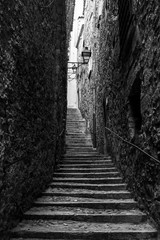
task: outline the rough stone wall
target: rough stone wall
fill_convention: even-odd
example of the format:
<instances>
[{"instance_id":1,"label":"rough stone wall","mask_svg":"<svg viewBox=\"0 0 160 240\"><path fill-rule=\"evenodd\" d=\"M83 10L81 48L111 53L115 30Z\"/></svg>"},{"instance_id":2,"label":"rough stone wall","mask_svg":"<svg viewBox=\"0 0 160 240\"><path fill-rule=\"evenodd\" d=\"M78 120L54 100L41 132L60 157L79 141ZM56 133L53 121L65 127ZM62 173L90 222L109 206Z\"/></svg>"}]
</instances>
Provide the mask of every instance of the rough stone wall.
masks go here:
<instances>
[{"instance_id":1,"label":"rough stone wall","mask_svg":"<svg viewBox=\"0 0 160 240\"><path fill-rule=\"evenodd\" d=\"M70 32L72 31L73 23L74 12L75 4L75 0L66 0L66 16L67 32L67 42L69 42L70 38Z\"/></svg>"},{"instance_id":2,"label":"rough stone wall","mask_svg":"<svg viewBox=\"0 0 160 240\"><path fill-rule=\"evenodd\" d=\"M106 21L102 27L101 32L99 63L101 84L105 82L104 96L107 100L106 109L106 125L112 130L128 141L135 144L156 158L160 160L159 155L159 104L159 77L160 69L159 58L160 54L159 49L160 45L159 41L160 33L160 16L159 18L160 7L158 1L133 2L133 11L136 17L135 22L136 29L134 35L132 36L131 53L127 60L123 61L120 57L119 28L119 23L116 15L118 6L116 0L110 8ZM159 172L160 168L160 164L158 164L153 160L133 147L125 143L106 130L106 146L113 156L123 174L124 178L127 182L129 187L133 192L141 207L145 207L159 224L160 221L159 209L160 187L159 182L160 176ZM142 123L139 131L135 129L135 126L131 124L129 109L130 103L130 97L133 89L138 90L136 83L140 83L140 110L142 119ZM97 117L103 112L102 102L98 102L98 106L100 112ZM98 145L104 144L101 136L101 132L97 133L99 136ZM133 105L137 108L133 111L138 111L138 106L135 99ZM102 97L102 92L97 93ZM96 120L101 123L102 119ZM103 17L105 18L105 13Z\"/></svg>"},{"instance_id":3,"label":"rough stone wall","mask_svg":"<svg viewBox=\"0 0 160 240\"><path fill-rule=\"evenodd\" d=\"M105 125L124 139L135 144L160 161L160 136L159 131L160 99L159 88L160 66L159 60L160 52L160 8L158 0L144 1L133 1L132 10L134 14L133 34L131 34L129 53L126 60L122 59L120 49L118 7L118 0L104 2L109 4L107 11L104 4L100 28L100 36L98 36L98 51L96 71L91 78L96 80L96 134L97 148L101 153L105 149L112 155L122 173L129 187L133 192L141 207L145 207L159 224L160 222L160 187L159 183L160 175L160 165L140 151L120 140L104 128ZM89 119L91 126L92 118L90 112L93 108L93 102L91 107L87 108L82 106L80 111L85 112L85 116ZM135 98L136 90L140 92L140 110ZM82 97L82 105L83 101L91 102L92 94L88 93L85 98ZM137 120L137 114L140 115L139 123L140 127L136 128ZM87 83L84 87L85 92L89 92ZM132 96L135 102L131 104L131 100ZM132 107L132 111L128 110Z\"/></svg>"},{"instance_id":4,"label":"rough stone wall","mask_svg":"<svg viewBox=\"0 0 160 240\"><path fill-rule=\"evenodd\" d=\"M79 82L79 86L78 86L81 90L81 94L80 109L82 113L82 115L86 120L87 126L87 131L89 130L91 134L93 140L94 142L95 131L94 127L93 116L96 112L96 104L95 104L97 100L96 97L96 82L98 82L98 61L99 43L100 31L98 26L100 22L99 19L99 7L101 0L93 1L89 1L87 0L85 4L84 21L84 29L83 33L84 47L88 47L89 50L91 50L91 57L88 64L83 66L79 75L81 75Z\"/></svg>"},{"instance_id":5,"label":"rough stone wall","mask_svg":"<svg viewBox=\"0 0 160 240\"><path fill-rule=\"evenodd\" d=\"M68 40L73 18L74 1L68 1L69 5L64 0L48 2L43 1L15 1L11 4L5 1L1 1L0 8L1 8L0 17L2 25L0 29L2 38L0 44L0 64L0 121L1 151L0 160L3 171L3 178L0 195L0 235L7 232L7 229L11 227L21 215L25 209L29 207L33 200L45 187L48 182L51 181L55 164L59 159L64 150L65 130L67 99L67 56L68 44Z\"/></svg>"}]
</instances>

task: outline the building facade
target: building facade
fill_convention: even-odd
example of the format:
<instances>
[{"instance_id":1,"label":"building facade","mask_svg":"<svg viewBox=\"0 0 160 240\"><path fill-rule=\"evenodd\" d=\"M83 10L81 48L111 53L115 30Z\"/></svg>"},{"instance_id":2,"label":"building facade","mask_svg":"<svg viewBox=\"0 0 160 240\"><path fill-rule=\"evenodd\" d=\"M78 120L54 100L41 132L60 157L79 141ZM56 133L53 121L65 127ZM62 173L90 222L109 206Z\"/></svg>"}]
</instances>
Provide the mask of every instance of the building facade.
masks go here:
<instances>
[{"instance_id":1,"label":"building facade","mask_svg":"<svg viewBox=\"0 0 160 240\"><path fill-rule=\"evenodd\" d=\"M75 2L74 17L73 22L73 26L70 37L69 47L68 52L69 52L68 65L68 74L67 93L67 103L68 107L70 107L74 108L78 107L77 88L76 73L74 70L74 66L76 69L78 65L77 62L77 47L76 49L77 40L81 26L82 22L84 18L83 14L85 13L83 12L84 6L84 1L82 0L78 0Z\"/></svg>"},{"instance_id":2,"label":"building facade","mask_svg":"<svg viewBox=\"0 0 160 240\"><path fill-rule=\"evenodd\" d=\"M77 90L79 94L79 107L90 131L92 135L92 139L99 152L111 154L122 173L129 187L133 192L140 205L149 211L157 222L160 222L159 202L160 196L160 136L159 132L160 98L159 78L160 74L160 65L159 61L160 55L160 8L158 0L147 1L125 0L104 1L94 0L92 1L86 0L84 14L83 47L88 47L91 51L91 57L88 65L83 66L77 77ZM138 150L134 145L143 150ZM151 155L150 158L147 154Z\"/></svg>"}]
</instances>

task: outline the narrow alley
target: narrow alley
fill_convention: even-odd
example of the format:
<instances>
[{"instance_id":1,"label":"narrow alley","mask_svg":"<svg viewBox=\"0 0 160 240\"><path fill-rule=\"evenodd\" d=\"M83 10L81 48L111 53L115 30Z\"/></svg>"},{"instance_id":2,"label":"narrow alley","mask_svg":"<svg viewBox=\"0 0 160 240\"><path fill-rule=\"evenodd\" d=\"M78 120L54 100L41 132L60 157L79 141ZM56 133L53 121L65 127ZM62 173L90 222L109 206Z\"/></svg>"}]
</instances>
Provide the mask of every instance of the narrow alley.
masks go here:
<instances>
[{"instance_id":1,"label":"narrow alley","mask_svg":"<svg viewBox=\"0 0 160 240\"><path fill-rule=\"evenodd\" d=\"M158 240L160 229L160 5L159 0L54 0L16 0L12 1L0 0L0 162L0 240L42 240L46 239L65 240Z\"/></svg>"},{"instance_id":2,"label":"narrow alley","mask_svg":"<svg viewBox=\"0 0 160 240\"><path fill-rule=\"evenodd\" d=\"M92 149L91 138L87 137L84 132L85 128L85 122L82 118L79 109L68 109L67 118L66 153L58 164L55 172L53 175L53 179L46 191L43 192L42 196L35 201L32 208L24 214L24 220L11 232L11 239L49 239L118 239L129 240L133 239L146 240L156 239L157 231L147 222L147 215L138 210L137 204L133 199L130 192L126 190L126 184L124 184L120 174L109 156L105 157Z\"/></svg>"}]
</instances>

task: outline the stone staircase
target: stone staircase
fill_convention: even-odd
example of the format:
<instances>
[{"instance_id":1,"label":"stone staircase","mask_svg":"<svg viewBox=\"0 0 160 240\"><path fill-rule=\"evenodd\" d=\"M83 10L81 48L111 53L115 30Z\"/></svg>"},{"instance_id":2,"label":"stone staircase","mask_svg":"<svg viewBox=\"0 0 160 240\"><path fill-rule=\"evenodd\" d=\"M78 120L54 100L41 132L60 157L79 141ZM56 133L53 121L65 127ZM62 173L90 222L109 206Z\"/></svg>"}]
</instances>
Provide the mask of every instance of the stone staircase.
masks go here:
<instances>
[{"instance_id":1,"label":"stone staircase","mask_svg":"<svg viewBox=\"0 0 160 240\"><path fill-rule=\"evenodd\" d=\"M126 184L122 182L122 178L113 163L110 157L104 157L93 150L90 137L85 135L85 122L77 109L68 109L67 122L66 145L67 150L61 161L58 165L56 171L53 176L53 181L45 192L43 192L41 197L35 201L32 208L24 214L24 219L17 227L12 230L11 235L11 239L25 239L29 240L44 239L66 240L70 239L77 240L83 239L102 240L130 240L135 239L144 240L153 240L157 239L157 231L147 220L147 216L137 208L137 203L133 200L130 192L126 190Z\"/></svg>"}]
</instances>

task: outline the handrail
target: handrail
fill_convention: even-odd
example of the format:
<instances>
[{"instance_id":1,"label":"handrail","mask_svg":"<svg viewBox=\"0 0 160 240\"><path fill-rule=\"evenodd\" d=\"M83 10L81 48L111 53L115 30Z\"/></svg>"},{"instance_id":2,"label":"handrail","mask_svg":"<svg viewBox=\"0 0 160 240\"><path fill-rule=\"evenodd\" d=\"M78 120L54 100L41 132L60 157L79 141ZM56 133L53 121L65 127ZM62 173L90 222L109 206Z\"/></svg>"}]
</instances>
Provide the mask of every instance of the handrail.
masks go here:
<instances>
[{"instance_id":1,"label":"handrail","mask_svg":"<svg viewBox=\"0 0 160 240\"><path fill-rule=\"evenodd\" d=\"M63 129L59 135L60 138L64 132L65 129L63 127Z\"/></svg>"},{"instance_id":2,"label":"handrail","mask_svg":"<svg viewBox=\"0 0 160 240\"><path fill-rule=\"evenodd\" d=\"M122 140L124 142L134 147L146 155L157 163L160 164L160 161L146 152L142 149L136 145L126 140L110 129L106 127L104 128L106 129Z\"/></svg>"}]
</instances>

